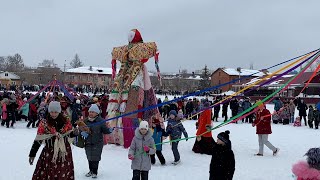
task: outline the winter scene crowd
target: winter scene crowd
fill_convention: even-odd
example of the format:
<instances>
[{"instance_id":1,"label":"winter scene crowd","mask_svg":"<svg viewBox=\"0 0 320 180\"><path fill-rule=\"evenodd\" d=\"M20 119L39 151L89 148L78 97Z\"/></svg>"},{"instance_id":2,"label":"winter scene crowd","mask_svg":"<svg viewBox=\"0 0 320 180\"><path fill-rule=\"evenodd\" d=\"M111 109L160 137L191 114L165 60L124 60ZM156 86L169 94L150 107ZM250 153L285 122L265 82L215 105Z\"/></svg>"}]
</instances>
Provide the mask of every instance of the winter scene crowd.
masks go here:
<instances>
[{"instance_id":1,"label":"winter scene crowd","mask_svg":"<svg viewBox=\"0 0 320 180\"><path fill-rule=\"evenodd\" d=\"M225 95L223 96L217 96L213 98L209 99L208 97L204 98L197 98L181 100L159 107L159 111L163 118L168 118L170 110L175 110L188 119L198 119L199 114L193 115L197 112L203 109L205 103L208 102L213 108L213 113L211 117L212 121L218 121L218 117L222 117L226 120L231 117L233 117L252 107L256 102L251 102L250 97L234 97L228 102L224 102L221 106L219 102L226 97ZM281 99L278 97L273 100L274 107L274 111L272 114L272 122L275 124L284 124L282 125L294 124L294 126L301 126L301 121L304 120L304 125L313 128L318 129L320 120L320 103L315 105L311 105L307 106L303 99L298 97L291 100ZM253 123L256 114L253 113L242 119L241 123ZM165 96L165 100L158 99L158 104L169 101L168 96ZM228 112L228 107L232 113L229 116ZM299 112L297 116L295 116L296 109ZM238 123L237 121L234 123Z\"/></svg>"},{"instance_id":2,"label":"winter scene crowd","mask_svg":"<svg viewBox=\"0 0 320 180\"><path fill-rule=\"evenodd\" d=\"M103 120L107 118L107 110L109 95L102 95L90 97L78 97L71 101L68 97L58 93L49 94L43 93L33 99L31 94L19 94L5 92L1 93L1 125L7 128L14 128L17 121L26 121L26 128L38 128L36 138L29 153L29 162L31 166L42 142L46 144L40 156L32 179L43 179L43 172L46 171L45 176L60 179L74 179L71 144L81 147L81 142L68 141L68 138L83 138L83 146L87 155L89 170L85 177L97 178L99 163L101 159L103 145L103 135L112 133L115 128L110 128ZM162 141L169 137L174 158L173 165L178 165L181 161L178 145L184 135L186 142L188 138L188 134L183 125L184 120L195 120L195 127L197 131L197 136L192 152L211 155L210 172L210 180L222 179L227 180L232 179L235 169L235 160L228 131L219 133L215 142L211 132L213 121L218 121L218 117L222 117L227 120L228 116L233 117L251 107L255 102L251 102L249 98L233 98L228 102L222 104L222 113L219 103L225 96L203 98L197 97L192 99L180 100L158 107L163 119L153 118L152 124L142 120L139 126L135 131L135 136L128 151L128 158L132 161L133 179L148 179L148 173L158 157L162 166L167 163L162 152ZM272 133L271 123L298 126L305 125L318 130L319 120L319 112L317 106L307 106L302 99L298 98L288 101L275 98L274 102L274 112L271 114L264 104L259 105L258 111L239 121L243 123L249 123L256 128L259 141L259 150L256 156L263 156L264 144L272 151L274 156L281 150L272 145L268 140L268 135ZM315 153L319 153L320 149L310 149L307 154L311 160ZM158 99L158 104L173 100L165 96L164 100ZM310 160L309 164L313 165L320 161L314 162ZM295 108L300 113L295 117ZM48 171L51 167L55 171ZM296 168L297 174L300 168ZM54 173L59 170L60 174ZM303 166L299 164L295 166Z\"/></svg>"}]
</instances>

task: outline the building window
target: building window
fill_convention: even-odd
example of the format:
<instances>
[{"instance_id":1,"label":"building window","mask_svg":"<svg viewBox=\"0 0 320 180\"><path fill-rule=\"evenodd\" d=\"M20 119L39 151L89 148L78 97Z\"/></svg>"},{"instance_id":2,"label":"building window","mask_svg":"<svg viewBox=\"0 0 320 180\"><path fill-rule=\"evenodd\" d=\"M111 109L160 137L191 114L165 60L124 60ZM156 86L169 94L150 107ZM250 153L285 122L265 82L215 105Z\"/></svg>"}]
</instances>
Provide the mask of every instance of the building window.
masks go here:
<instances>
[{"instance_id":1,"label":"building window","mask_svg":"<svg viewBox=\"0 0 320 180\"><path fill-rule=\"evenodd\" d=\"M81 80L82 79L80 74L78 77L78 80Z\"/></svg>"},{"instance_id":2,"label":"building window","mask_svg":"<svg viewBox=\"0 0 320 180\"><path fill-rule=\"evenodd\" d=\"M8 73L5 73L5 76L8 76Z\"/></svg>"},{"instance_id":3,"label":"building window","mask_svg":"<svg viewBox=\"0 0 320 180\"><path fill-rule=\"evenodd\" d=\"M74 80L75 78L75 76L74 75L70 75L69 78L69 80Z\"/></svg>"},{"instance_id":4,"label":"building window","mask_svg":"<svg viewBox=\"0 0 320 180\"><path fill-rule=\"evenodd\" d=\"M87 81L90 81L90 75L87 75Z\"/></svg>"},{"instance_id":5,"label":"building window","mask_svg":"<svg viewBox=\"0 0 320 180\"><path fill-rule=\"evenodd\" d=\"M221 84L221 80L219 80L219 86Z\"/></svg>"},{"instance_id":6,"label":"building window","mask_svg":"<svg viewBox=\"0 0 320 180\"><path fill-rule=\"evenodd\" d=\"M221 74L221 72L219 72L219 77Z\"/></svg>"}]
</instances>

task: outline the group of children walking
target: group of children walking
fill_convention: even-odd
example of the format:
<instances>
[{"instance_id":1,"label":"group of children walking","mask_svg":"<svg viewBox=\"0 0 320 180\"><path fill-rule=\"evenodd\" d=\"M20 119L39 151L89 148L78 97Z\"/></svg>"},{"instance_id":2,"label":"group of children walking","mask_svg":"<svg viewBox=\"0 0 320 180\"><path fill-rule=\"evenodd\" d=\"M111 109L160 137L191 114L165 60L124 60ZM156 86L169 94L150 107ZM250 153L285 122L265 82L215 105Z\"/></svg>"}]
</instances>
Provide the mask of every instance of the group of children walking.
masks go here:
<instances>
[{"instance_id":1,"label":"group of children walking","mask_svg":"<svg viewBox=\"0 0 320 180\"><path fill-rule=\"evenodd\" d=\"M169 119L167 119L167 127L164 129L164 123L153 117L150 129L148 121L141 121L139 127L135 131L135 135L131 143L128 154L128 159L132 160L131 168L133 171L133 175L132 180L148 180L148 175L152 165L156 163L155 155L157 156L161 164L162 165L166 165L166 161L162 153L162 140L167 137L170 137L171 147L174 158L173 165L177 165L181 162L180 155L178 148L179 141L180 141L183 133L186 141L188 140L188 134L185 129L178 114L174 109L169 112ZM230 131L220 133L217 137L217 140L212 147L209 155L212 155L210 167L210 180L232 180L235 168L234 154L231 148L231 142L229 138Z\"/></svg>"}]
</instances>

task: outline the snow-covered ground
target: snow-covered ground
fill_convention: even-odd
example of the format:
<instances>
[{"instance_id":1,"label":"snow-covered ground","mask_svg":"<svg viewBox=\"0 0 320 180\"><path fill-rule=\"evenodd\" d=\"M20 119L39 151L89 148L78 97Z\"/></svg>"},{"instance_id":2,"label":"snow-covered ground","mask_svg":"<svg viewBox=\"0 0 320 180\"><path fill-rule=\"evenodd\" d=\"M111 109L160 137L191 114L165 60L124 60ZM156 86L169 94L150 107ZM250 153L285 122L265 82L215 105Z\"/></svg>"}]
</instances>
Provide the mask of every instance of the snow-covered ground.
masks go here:
<instances>
[{"instance_id":1,"label":"snow-covered ground","mask_svg":"<svg viewBox=\"0 0 320 180\"><path fill-rule=\"evenodd\" d=\"M236 161L236 169L234 177L235 180L269 180L273 179L288 180L292 179L291 167L293 163L304 158L303 156L308 149L312 147L319 147L320 130L316 130L305 127L294 127L291 125L272 125L273 134L268 138L275 146L281 149L279 155L274 157L269 149L265 148L265 156L261 157L254 156L258 149L258 142L255 130L250 124L243 124L231 124L218 129L213 132L215 140L217 134L222 131L229 130L231 131L230 137ZM0 180L18 180L31 179L35 166L30 166L28 162L28 155L32 144L36 134L36 129L25 129L26 123L22 122L18 122L15 129L0 127L0 159L1 163L0 168ZM209 176L209 167L211 156L192 153L192 149L195 139L191 139L188 141L182 141L179 145L179 150L181 154L181 164L175 166L171 165L173 158L169 143L163 146L163 153L167 161L167 166L161 166L158 161L150 172L149 179L156 180L176 180L180 179L189 180L206 180ZM131 179L132 170L130 169L131 161L127 159L127 154L128 150L114 145L106 145L104 148L102 158L99 169L98 179L107 179L118 180ZM84 180L89 178L84 177L84 174L88 172L88 167L85 153L83 149L72 147L76 179ZM183 123L190 136L194 136L196 131L194 119ZM272 110L274 106L268 105L268 109ZM37 158L40 154L41 148L37 154Z\"/></svg>"}]
</instances>

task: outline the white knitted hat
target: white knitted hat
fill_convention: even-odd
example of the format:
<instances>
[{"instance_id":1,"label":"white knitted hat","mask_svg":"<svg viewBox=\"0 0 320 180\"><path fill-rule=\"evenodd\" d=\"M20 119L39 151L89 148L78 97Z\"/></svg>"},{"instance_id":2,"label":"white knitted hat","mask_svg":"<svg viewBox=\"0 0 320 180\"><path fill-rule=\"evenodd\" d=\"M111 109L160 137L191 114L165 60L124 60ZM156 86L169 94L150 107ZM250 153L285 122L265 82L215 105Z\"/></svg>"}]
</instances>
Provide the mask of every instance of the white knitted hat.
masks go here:
<instances>
[{"instance_id":1,"label":"white knitted hat","mask_svg":"<svg viewBox=\"0 0 320 180\"><path fill-rule=\"evenodd\" d=\"M146 121L141 121L139 126L139 130L142 129L147 129L148 131L149 127L149 123Z\"/></svg>"}]
</instances>

